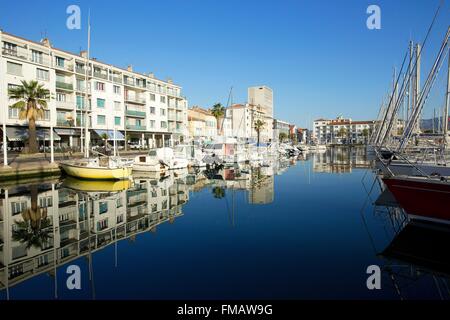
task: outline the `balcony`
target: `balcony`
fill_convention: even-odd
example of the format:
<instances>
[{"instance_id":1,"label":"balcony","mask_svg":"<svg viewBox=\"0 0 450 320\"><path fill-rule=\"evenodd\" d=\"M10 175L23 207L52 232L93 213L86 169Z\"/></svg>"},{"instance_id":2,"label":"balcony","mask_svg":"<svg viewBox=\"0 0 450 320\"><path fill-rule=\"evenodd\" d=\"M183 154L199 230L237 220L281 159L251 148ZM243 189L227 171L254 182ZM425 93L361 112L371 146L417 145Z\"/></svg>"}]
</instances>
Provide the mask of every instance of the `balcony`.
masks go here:
<instances>
[{"instance_id":1,"label":"balcony","mask_svg":"<svg viewBox=\"0 0 450 320\"><path fill-rule=\"evenodd\" d=\"M67 63L62 64L64 65L59 65L55 63L54 68L58 70L72 72L74 71L74 67L73 64Z\"/></svg>"},{"instance_id":2,"label":"balcony","mask_svg":"<svg viewBox=\"0 0 450 320\"><path fill-rule=\"evenodd\" d=\"M71 91L73 91L73 85L72 83L68 83L59 81L56 81L56 87L57 89L61 89Z\"/></svg>"},{"instance_id":3,"label":"balcony","mask_svg":"<svg viewBox=\"0 0 450 320\"><path fill-rule=\"evenodd\" d=\"M110 76L110 81L112 81L112 82L121 84L122 82L122 77L119 75L115 76Z\"/></svg>"},{"instance_id":4,"label":"balcony","mask_svg":"<svg viewBox=\"0 0 450 320\"><path fill-rule=\"evenodd\" d=\"M28 60L28 50L22 47L17 47L13 48L2 48L2 53L3 55L11 57L16 58L23 60Z\"/></svg>"},{"instance_id":5,"label":"balcony","mask_svg":"<svg viewBox=\"0 0 450 320\"><path fill-rule=\"evenodd\" d=\"M86 74L86 68L77 66L75 68L75 72L79 74L84 75Z\"/></svg>"},{"instance_id":6,"label":"balcony","mask_svg":"<svg viewBox=\"0 0 450 320\"><path fill-rule=\"evenodd\" d=\"M94 77L95 77L106 80L108 79L108 75L104 73L96 71L94 71Z\"/></svg>"},{"instance_id":7,"label":"balcony","mask_svg":"<svg viewBox=\"0 0 450 320\"><path fill-rule=\"evenodd\" d=\"M74 121L72 120L61 119L57 119L56 125L58 126L65 127L73 127L74 125Z\"/></svg>"},{"instance_id":8,"label":"balcony","mask_svg":"<svg viewBox=\"0 0 450 320\"><path fill-rule=\"evenodd\" d=\"M138 110L128 109L126 111L126 115L128 116L144 118L146 117L146 112L142 110Z\"/></svg>"},{"instance_id":9,"label":"balcony","mask_svg":"<svg viewBox=\"0 0 450 320\"><path fill-rule=\"evenodd\" d=\"M146 104L146 99L141 97L135 97L129 96L125 96L125 101L133 103L142 104Z\"/></svg>"},{"instance_id":10,"label":"balcony","mask_svg":"<svg viewBox=\"0 0 450 320\"><path fill-rule=\"evenodd\" d=\"M146 130L146 126L140 125L135 125L127 124L126 127L127 130L139 130L141 131Z\"/></svg>"},{"instance_id":11,"label":"balcony","mask_svg":"<svg viewBox=\"0 0 450 320\"><path fill-rule=\"evenodd\" d=\"M176 121L177 117L175 113L173 113L169 112L168 115L168 120L171 121Z\"/></svg>"},{"instance_id":12,"label":"balcony","mask_svg":"<svg viewBox=\"0 0 450 320\"><path fill-rule=\"evenodd\" d=\"M75 107L75 102L73 101L56 101L56 108L61 109L66 109L73 110Z\"/></svg>"}]
</instances>

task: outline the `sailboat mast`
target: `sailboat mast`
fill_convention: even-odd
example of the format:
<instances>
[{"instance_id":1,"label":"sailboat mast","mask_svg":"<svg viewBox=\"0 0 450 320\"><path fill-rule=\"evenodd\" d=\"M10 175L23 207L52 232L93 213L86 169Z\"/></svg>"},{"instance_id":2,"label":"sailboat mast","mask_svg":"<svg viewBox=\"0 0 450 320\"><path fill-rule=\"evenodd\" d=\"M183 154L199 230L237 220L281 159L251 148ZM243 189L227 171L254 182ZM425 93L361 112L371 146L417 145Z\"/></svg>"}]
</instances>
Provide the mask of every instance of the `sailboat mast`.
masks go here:
<instances>
[{"instance_id":1,"label":"sailboat mast","mask_svg":"<svg viewBox=\"0 0 450 320\"><path fill-rule=\"evenodd\" d=\"M444 144L447 145L448 135L448 119L449 113L448 115L449 110L450 100L450 49L448 52L448 63L447 80L447 84L446 101L444 110L443 125Z\"/></svg>"},{"instance_id":2,"label":"sailboat mast","mask_svg":"<svg viewBox=\"0 0 450 320\"><path fill-rule=\"evenodd\" d=\"M85 89L85 104L84 109L85 113L84 113L85 135L84 145L85 153L85 158L89 158L89 150L88 129L88 107L89 103L88 90L88 83L89 79L88 75L89 71L90 47L90 12L89 10L88 19L88 44L86 60L85 81L86 82Z\"/></svg>"}]
</instances>

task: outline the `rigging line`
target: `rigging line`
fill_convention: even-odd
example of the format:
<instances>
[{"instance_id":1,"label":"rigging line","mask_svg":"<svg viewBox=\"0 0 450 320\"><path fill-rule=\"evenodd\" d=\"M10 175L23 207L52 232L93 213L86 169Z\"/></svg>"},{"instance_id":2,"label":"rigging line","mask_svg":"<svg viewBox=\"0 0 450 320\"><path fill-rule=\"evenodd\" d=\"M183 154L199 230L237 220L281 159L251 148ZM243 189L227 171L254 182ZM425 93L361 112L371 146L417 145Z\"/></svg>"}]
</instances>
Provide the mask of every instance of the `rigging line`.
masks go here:
<instances>
[{"instance_id":1,"label":"rigging line","mask_svg":"<svg viewBox=\"0 0 450 320\"><path fill-rule=\"evenodd\" d=\"M441 1L435 13L432 21L427 31L427 33L423 41L416 60L414 61L414 65L412 69L414 71L417 67L417 63L420 59L424 48L433 27L437 18L439 12L442 6L443 1ZM409 47L408 50L403 61L399 74L397 81L394 87L395 88L397 87L400 76L402 72L405 61L409 53ZM383 140L382 138L381 145L385 140L389 130L390 131L392 127L393 121L390 121L390 123L385 134L383 136ZM394 96L394 93L393 93L389 102L388 107L392 102L392 100ZM411 79L412 73L411 73L408 78L408 83L409 83ZM405 82L403 82L401 92L403 88ZM395 105L394 110L395 111L396 110L396 106ZM409 66L411 65L411 61L410 60ZM386 116L383 122L386 121ZM399 104L397 100L396 105ZM391 119L392 120L393 116Z\"/></svg>"}]
</instances>

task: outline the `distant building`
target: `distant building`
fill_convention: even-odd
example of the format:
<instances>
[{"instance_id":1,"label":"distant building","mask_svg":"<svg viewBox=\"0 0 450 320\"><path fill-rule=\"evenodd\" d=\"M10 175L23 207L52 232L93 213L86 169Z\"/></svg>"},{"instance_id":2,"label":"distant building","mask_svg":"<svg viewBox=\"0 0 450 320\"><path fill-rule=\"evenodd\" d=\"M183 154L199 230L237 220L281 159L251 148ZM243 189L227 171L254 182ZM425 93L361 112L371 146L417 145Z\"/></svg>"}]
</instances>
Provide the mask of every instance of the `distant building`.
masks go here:
<instances>
[{"instance_id":1,"label":"distant building","mask_svg":"<svg viewBox=\"0 0 450 320\"><path fill-rule=\"evenodd\" d=\"M297 142L302 143L307 143L308 135L309 130L305 128L297 128L297 135L296 133L297 138Z\"/></svg>"},{"instance_id":2,"label":"distant building","mask_svg":"<svg viewBox=\"0 0 450 320\"><path fill-rule=\"evenodd\" d=\"M210 111L196 106L195 107L188 109L188 124L189 134L191 138L196 139L214 139L218 135L217 126L217 122L216 118L212 115Z\"/></svg>"},{"instance_id":3,"label":"distant building","mask_svg":"<svg viewBox=\"0 0 450 320\"><path fill-rule=\"evenodd\" d=\"M265 121L264 137L264 141L267 142L273 138L273 119L274 111L273 94L273 90L266 86L262 85L248 88L248 104L252 106L257 107L263 116L261 120Z\"/></svg>"},{"instance_id":4,"label":"distant building","mask_svg":"<svg viewBox=\"0 0 450 320\"><path fill-rule=\"evenodd\" d=\"M285 140L289 139L290 135L290 125L289 123L278 119L274 119L273 122L273 137L274 141L279 141L280 139L280 135L283 134L285 135Z\"/></svg>"},{"instance_id":5,"label":"distant building","mask_svg":"<svg viewBox=\"0 0 450 320\"><path fill-rule=\"evenodd\" d=\"M366 143L370 136L374 128L375 121L372 120L368 121L354 121L351 119L340 116L335 119L318 119L313 122L313 140L319 144L351 144Z\"/></svg>"}]
</instances>

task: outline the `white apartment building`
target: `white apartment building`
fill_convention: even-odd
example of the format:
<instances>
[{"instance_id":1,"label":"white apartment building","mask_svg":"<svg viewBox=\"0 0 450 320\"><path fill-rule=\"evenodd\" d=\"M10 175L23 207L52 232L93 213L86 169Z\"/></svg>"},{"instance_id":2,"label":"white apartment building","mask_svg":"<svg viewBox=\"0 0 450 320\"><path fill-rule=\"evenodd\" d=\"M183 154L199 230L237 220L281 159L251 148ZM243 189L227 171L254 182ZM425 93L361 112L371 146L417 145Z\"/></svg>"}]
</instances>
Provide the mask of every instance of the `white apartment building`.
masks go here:
<instances>
[{"instance_id":1,"label":"white apartment building","mask_svg":"<svg viewBox=\"0 0 450 320\"><path fill-rule=\"evenodd\" d=\"M352 144L365 143L367 142L374 127L375 121L354 121L351 119L346 119L340 116L333 120L327 119L318 119L313 122L313 135L312 137L315 142L319 144L341 144L348 143Z\"/></svg>"},{"instance_id":2,"label":"white apartment building","mask_svg":"<svg viewBox=\"0 0 450 320\"><path fill-rule=\"evenodd\" d=\"M54 128L55 145L80 147L84 138L85 116L88 120L88 138L94 143L105 133L112 140L124 141L126 136L129 142L139 143L143 146L162 146L184 141L188 135L187 118L188 101L181 94L181 87L174 84L172 80L164 81L155 78L152 73L144 74L134 72L131 66L126 69L116 67L93 58L89 60L89 68L86 67L86 52L75 54L52 47L48 39L36 42L0 31L1 52L0 59L0 120L6 123L6 134L9 142L22 141L27 134L27 122L18 119L18 109L8 108L13 102L8 97L8 88L20 85L22 81L36 80L50 90L51 96L44 119L37 122L39 142L49 140L50 128ZM86 86L86 69L88 81Z\"/></svg>"},{"instance_id":3,"label":"white apartment building","mask_svg":"<svg viewBox=\"0 0 450 320\"><path fill-rule=\"evenodd\" d=\"M257 142L257 132L255 129L255 122L259 120L263 121L265 124L260 133L260 142L268 142L272 140L272 128L273 124L271 122L267 122L267 116L261 111L261 107L258 105L253 105L246 103L248 104L234 104L227 109L226 116L224 120L224 132L225 136L238 138L243 141Z\"/></svg>"}]
</instances>

